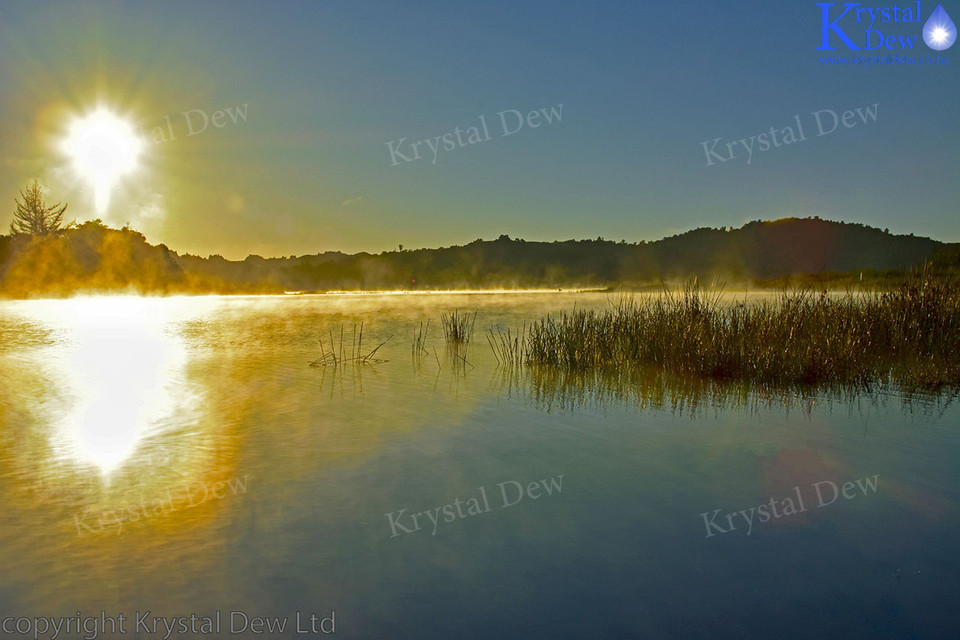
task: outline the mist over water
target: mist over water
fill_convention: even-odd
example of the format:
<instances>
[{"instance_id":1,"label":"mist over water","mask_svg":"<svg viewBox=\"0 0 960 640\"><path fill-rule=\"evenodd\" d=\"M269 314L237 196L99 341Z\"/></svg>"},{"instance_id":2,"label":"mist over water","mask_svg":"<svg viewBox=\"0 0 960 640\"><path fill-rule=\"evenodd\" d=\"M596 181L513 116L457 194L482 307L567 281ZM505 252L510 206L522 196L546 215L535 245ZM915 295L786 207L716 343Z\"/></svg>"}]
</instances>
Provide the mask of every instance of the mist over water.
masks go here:
<instances>
[{"instance_id":1,"label":"mist over water","mask_svg":"<svg viewBox=\"0 0 960 640\"><path fill-rule=\"evenodd\" d=\"M885 637L943 636L960 624L952 609L960 568L955 556L960 522L960 414L950 396L905 398L885 392L756 389L626 371L584 374L499 367L484 336L489 329L518 329L547 312L610 307L617 293L543 292L170 298L120 297L0 303L0 496L3 506L0 596L8 616L48 616L145 611L171 616L235 611L293 619L295 612L336 613L337 635L365 637L495 637L524 625L533 637L677 637L723 618L738 633L777 635L780 617L822 632L821 607L834 606L835 631L865 616L890 619ZM454 353L444 343L440 315L457 309L477 316L472 341ZM309 367L324 352L364 354L383 342L374 362ZM446 519L442 507L473 499L484 509ZM774 499L781 517L746 521L750 510ZM413 358L411 345L429 318L423 358ZM783 500L800 495L806 509L785 515ZM440 508L437 523L409 516ZM529 490L560 478L560 491ZM847 481L857 489L829 500ZM877 476L875 491L855 485Z\"/></svg>"}]
</instances>

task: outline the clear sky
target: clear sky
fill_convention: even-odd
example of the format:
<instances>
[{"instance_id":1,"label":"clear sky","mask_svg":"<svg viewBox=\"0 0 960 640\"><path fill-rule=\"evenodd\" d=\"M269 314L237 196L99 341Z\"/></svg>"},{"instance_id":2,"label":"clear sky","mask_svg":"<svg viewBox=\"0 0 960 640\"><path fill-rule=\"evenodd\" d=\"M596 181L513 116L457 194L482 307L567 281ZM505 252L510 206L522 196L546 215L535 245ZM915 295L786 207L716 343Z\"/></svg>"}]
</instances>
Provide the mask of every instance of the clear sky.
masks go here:
<instances>
[{"instance_id":1,"label":"clear sky","mask_svg":"<svg viewBox=\"0 0 960 640\"><path fill-rule=\"evenodd\" d=\"M66 217L130 225L180 252L241 258L342 250L348 252L443 246L506 234L531 240L586 238L649 240L700 226L738 226L751 219L813 215L960 242L960 44L935 52L918 39L912 49L847 50L837 32L862 45L918 36L937 3L921 0L921 21L906 22L902 4L886 24L879 13L868 43L869 8L894 10L894 3L865 2L860 23L828 6L828 50L818 50L824 35L823 8L812 1L513 2L173 1L155 2L4 2L0 14L0 197L0 224L8 224L18 190L36 177L55 199L71 203ZM116 180L104 210L62 149L70 122L100 105L128 120L146 140L137 168ZM822 64L821 55L949 57L947 65ZM515 114L541 110L558 117L535 116L520 129ZM947 13L960 20L960 0L944 2ZM844 125L824 110L854 111Z\"/></svg>"}]
</instances>

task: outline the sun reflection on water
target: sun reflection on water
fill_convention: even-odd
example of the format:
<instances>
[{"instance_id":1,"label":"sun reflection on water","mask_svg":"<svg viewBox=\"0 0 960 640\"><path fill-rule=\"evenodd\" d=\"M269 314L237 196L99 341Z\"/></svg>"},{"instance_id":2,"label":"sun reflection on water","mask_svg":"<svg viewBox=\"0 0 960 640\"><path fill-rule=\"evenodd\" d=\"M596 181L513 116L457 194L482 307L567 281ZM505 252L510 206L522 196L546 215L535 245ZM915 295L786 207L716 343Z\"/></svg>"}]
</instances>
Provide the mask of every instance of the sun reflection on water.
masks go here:
<instances>
[{"instance_id":1,"label":"sun reflection on water","mask_svg":"<svg viewBox=\"0 0 960 640\"><path fill-rule=\"evenodd\" d=\"M187 351L182 339L168 328L169 313L157 314L156 302L149 299L108 298L81 298L50 305L47 310L59 317L49 318L60 327L63 339L53 352L66 400L52 418L51 446L58 457L83 465L92 465L107 477L132 457L143 439L190 420L199 408L200 393L186 382Z\"/></svg>"}]
</instances>

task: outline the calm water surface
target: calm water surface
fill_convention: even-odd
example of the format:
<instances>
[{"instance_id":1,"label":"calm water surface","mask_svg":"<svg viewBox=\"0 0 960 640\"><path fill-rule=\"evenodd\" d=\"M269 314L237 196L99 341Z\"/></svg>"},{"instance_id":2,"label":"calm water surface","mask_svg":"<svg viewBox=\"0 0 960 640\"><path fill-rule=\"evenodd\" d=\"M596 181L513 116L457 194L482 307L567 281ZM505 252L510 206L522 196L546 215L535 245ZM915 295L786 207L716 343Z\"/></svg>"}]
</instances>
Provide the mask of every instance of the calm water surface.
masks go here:
<instances>
[{"instance_id":1,"label":"calm water surface","mask_svg":"<svg viewBox=\"0 0 960 640\"><path fill-rule=\"evenodd\" d=\"M221 631L196 638L311 637L296 630L335 612L335 636L354 638L959 637L960 626L960 411L947 397L907 400L891 393L838 397L708 389L636 378L585 382L498 368L484 334L492 326L515 329L546 311L607 306L606 293L391 295L174 298L112 298L11 302L0 304L0 564L0 614L5 617L127 616L125 637L164 638L161 617L221 616ZM439 314L456 309L477 311L476 334L461 360L444 349ZM332 350L365 354L384 341L374 363L310 368L309 362ZM243 616L286 619L284 631L256 635ZM411 347L415 328L430 319L426 355L416 362ZM134 628L135 615L148 611L150 631ZM358 351L353 332L362 322L364 335Z\"/></svg>"}]
</instances>

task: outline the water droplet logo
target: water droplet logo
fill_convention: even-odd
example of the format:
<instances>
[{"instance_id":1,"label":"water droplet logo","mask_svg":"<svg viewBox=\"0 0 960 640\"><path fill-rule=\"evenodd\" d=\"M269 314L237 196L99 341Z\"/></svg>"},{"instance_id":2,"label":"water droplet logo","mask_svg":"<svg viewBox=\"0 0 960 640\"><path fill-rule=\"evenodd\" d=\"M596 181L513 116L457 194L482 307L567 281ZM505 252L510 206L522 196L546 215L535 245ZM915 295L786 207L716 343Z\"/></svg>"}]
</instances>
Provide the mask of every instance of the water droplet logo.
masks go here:
<instances>
[{"instance_id":1,"label":"water droplet logo","mask_svg":"<svg viewBox=\"0 0 960 640\"><path fill-rule=\"evenodd\" d=\"M938 4L923 28L923 38L928 47L937 51L942 51L951 47L956 40L957 33L956 26L943 8L942 4Z\"/></svg>"}]
</instances>

